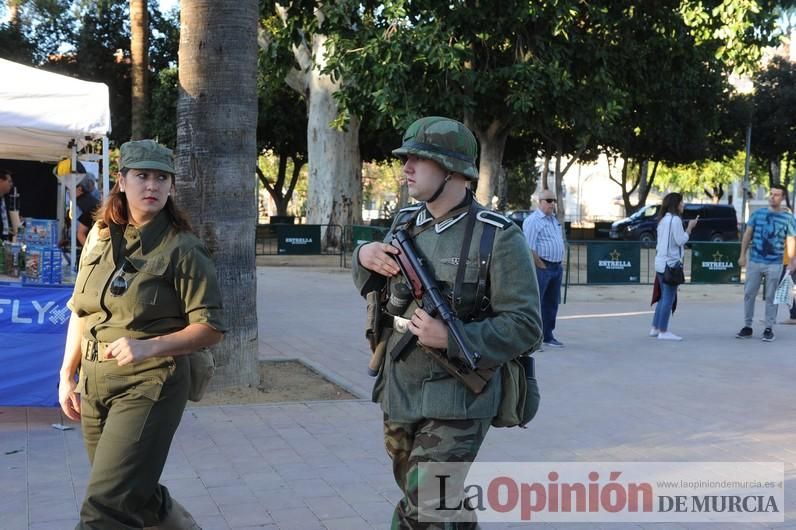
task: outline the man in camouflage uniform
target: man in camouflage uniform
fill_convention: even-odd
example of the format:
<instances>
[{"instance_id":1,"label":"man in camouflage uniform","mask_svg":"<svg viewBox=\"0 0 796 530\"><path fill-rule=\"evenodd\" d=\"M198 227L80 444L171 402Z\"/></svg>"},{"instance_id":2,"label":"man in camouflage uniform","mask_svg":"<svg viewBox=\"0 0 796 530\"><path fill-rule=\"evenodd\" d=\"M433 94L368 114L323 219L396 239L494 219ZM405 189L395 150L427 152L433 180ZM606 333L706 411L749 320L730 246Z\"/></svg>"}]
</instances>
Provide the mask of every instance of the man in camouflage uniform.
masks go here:
<instances>
[{"instance_id":1,"label":"man in camouflage uniform","mask_svg":"<svg viewBox=\"0 0 796 530\"><path fill-rule=\"evenodd\" d=\"M479 368L496 368L511 359L538 347L542 336L538 291L532 259L521 231L511 221L477 203L467 184L477 181L477 143L472 133L463 124L447 118L427 117L414 122L405 133L402 146L392 152L405 161L403 169L410 196L421 202L400 211L385 242L361 244L353 254L353 280L363 296L374 290L389 289L394 282L405 282L393 257L399 251L389 243L394 232L401 228L409 231L426 268L437 281L460 320L466 342L480 355ZM418 472L419 462L473 462L498 408L501 396L501 377L498 369L481 392L476 395L429 356L423 347L439 349L452 359L460 351L442 320L432 317L413 300L401 315L409 320L403 334L397 325L387 339L386 352L374 385L373 398L384 410L385 445L393 463L394 476L404 495L395 508L392 528L476 527L474 512L457 515L457 521L469 519L469 523L429 523L418 520L418 488L423 478ZM494 238L485 253L482 235L487 230ZM401 341L407 332L415 336L417 341ZM463 485L448 483L449 490Z\"/></svg>"}]
</instances>

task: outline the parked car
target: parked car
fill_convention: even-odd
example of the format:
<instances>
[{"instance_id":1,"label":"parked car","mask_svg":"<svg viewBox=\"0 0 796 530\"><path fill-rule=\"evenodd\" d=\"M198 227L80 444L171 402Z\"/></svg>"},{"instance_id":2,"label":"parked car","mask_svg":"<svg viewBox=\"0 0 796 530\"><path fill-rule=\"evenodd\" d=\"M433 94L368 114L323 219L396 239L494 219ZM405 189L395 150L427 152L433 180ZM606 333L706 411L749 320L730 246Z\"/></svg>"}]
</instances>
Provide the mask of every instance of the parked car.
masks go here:
<instances>
[{"instance_id":1,"label":"parked car","mask_svg":"<svg viewBox=\"0 0 796 530\"><path fill-rule=\"evenodd\" d=\"M505 216L512 220L516 224L521 228L525 219L532 213L532 210L510 210L505 212Z\"/></svg>"},{"instance_id":2,"label":"parked car","mask_svg":"<svg viewBox=\"0 0 796 530\"><path fill-rule=\"evenodd\" d=\"M683 217L684 228L688 221L699 215L699 220L690 237L690 241L737 241L739 237L738 225L735 208L729 205L703 204L685 203ZM637 240L648 245L655 244L657 236L657 215L660 204L646 206L629 217L612 223L609 236L613 239Z\"/></svg>"}]
</instances>

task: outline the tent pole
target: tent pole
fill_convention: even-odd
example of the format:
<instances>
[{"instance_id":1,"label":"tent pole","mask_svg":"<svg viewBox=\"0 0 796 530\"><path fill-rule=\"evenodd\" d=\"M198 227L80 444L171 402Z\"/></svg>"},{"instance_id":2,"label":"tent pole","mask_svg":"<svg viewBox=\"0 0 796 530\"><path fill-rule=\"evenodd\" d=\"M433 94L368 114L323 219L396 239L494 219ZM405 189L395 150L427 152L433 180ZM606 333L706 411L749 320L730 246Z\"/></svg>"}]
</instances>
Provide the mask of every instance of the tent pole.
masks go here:
<instances>
[{"instance_id":1,"label":"tent pole","mask_svg":"<svg viewBox=\"0 0 796 530\"><path fill-rule=\"evenodd\" d=\"M71 146L71 171L68 182L70 191L70 211L71 215L70 230L70 256L71 268L73 273L77 273L76 250L77 239L76 235L77 229L76 202L76 188L75 175L77 171L77 151L76 144L73 142Z\"/></svg>"},{"instance_id":2,"label":"tent pole","mask_svg":"<svg viewBox=\"0 0 796 530\"><path fill-rule=\"evenodd\" d=\"M108 197L110 185L109 184L110 167L109 162L109 141L107 136L102 136L102 157L103 179L103 192L102 197L103 201Z\"/></svg>"}]
</instances>

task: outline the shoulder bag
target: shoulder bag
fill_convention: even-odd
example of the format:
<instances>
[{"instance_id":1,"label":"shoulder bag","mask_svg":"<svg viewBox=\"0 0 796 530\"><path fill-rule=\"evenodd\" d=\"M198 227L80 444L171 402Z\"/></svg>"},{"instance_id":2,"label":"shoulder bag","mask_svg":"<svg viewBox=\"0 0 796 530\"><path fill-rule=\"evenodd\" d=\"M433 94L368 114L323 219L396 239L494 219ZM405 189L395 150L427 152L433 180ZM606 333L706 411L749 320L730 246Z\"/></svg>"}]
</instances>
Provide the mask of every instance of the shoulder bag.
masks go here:
<instances>
[{"instance_id":1,"label":"shoulder bag","mask_svg":"<svg viewBox=\"0 0 796 530\"><path fill-rule=\"evenodd\" d=\"M674 286L678 286L685 283L685 279L682 261L682 249L681 247L679 260L673 266L666 264L663 275L663 279L664 283ZM666 256L668 261L668 252L671 239L671 227L675 216L670 214L671 216L667 241L667 245Z\"/></svg>"},{"instance_id":2,"label":"shoulder bag","mask_svg":"<svg viewBox=\"0 0 796 530\"><path fill-rule=\"evenodd\" d=\"M201 400L205 393L210 381L214 374L216 365L212 354L209 348L203 348L188 355L190 370L190 384L188 398L191 401L197 402Z\"/></svg>"},{"instance_id":3,"label":"shoulder bag","mask_svg":"<svg viewBox=\"0 0 796 530\"><path fill-rule=\"evenodd\" d=\"M491 425L495 427L519 427L524 428L534 418L539 407L540 399L539 388L535 377L534 360L530 355L524 354L509 361L501 366L501 375L502 393L497 415L492 420Z\"/></svg>"}]
</instances>

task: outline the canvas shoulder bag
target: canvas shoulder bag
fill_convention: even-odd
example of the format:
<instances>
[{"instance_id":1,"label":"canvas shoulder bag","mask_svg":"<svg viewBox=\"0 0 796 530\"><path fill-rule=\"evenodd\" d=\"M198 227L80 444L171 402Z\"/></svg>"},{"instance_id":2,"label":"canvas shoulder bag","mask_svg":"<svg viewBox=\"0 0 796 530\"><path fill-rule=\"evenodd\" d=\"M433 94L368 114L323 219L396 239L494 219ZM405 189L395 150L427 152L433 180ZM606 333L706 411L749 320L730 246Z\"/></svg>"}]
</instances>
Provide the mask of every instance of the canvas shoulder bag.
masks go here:
<instances>
[{"instance_id":1,"label":"canvas shoulder bag","mask_svg":"<svg viewBox=\"0 0 796 530\"><path fill-rule=\"evenodd\" d=\"M201 400L206 391L210 381L214 374L216 366L213 355L209 348L203 348L188 355L190 370L190 385L188 399L191 401L197 402Z\"/></svg>"}]
</instances>

